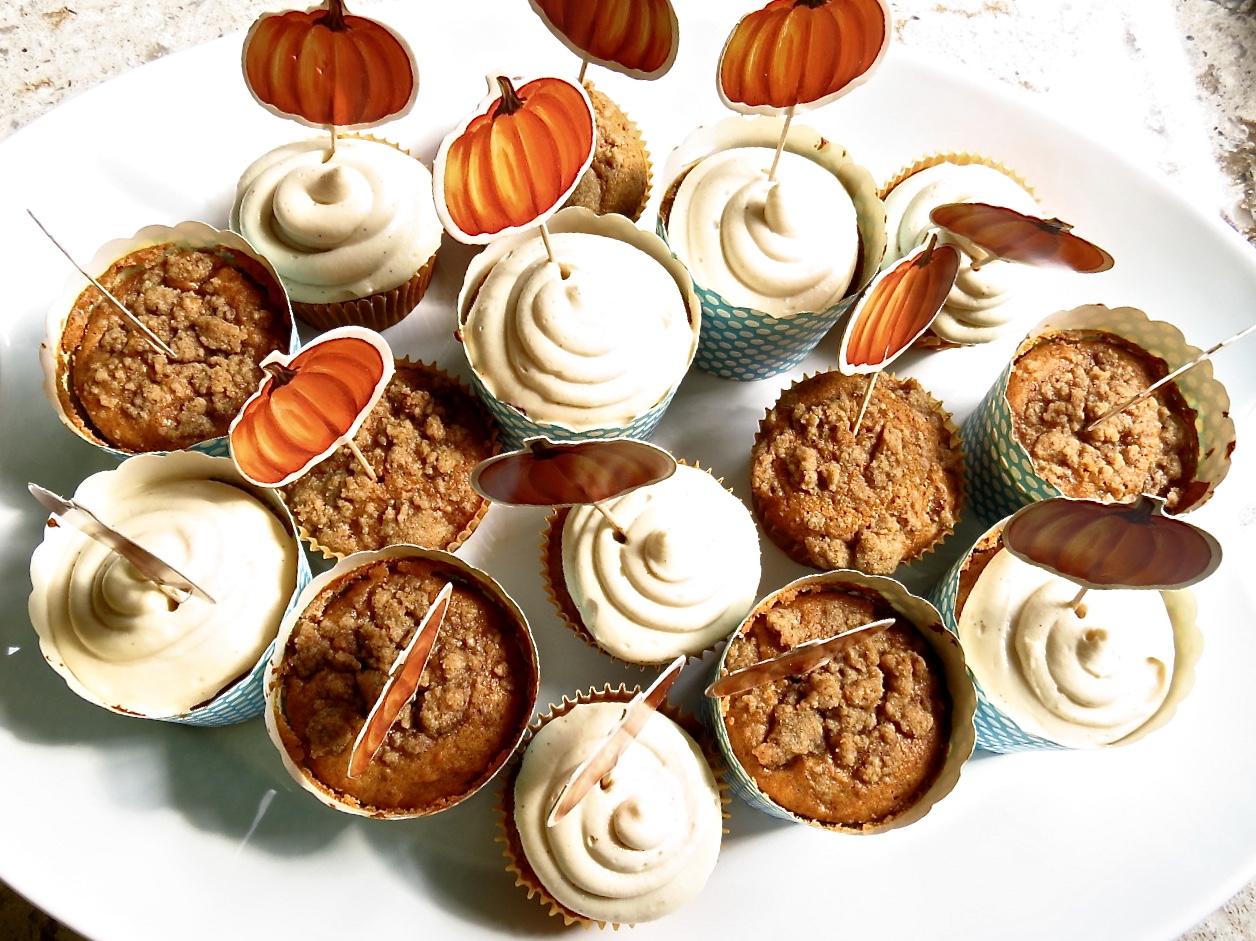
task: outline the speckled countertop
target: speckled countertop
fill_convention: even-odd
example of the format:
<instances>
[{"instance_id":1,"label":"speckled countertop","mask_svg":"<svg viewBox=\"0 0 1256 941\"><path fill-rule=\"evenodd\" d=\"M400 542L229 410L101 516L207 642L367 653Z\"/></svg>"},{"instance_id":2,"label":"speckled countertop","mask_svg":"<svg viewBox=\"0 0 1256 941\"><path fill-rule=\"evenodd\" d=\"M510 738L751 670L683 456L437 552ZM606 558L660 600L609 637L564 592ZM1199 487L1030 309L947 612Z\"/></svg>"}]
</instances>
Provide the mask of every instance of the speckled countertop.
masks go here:
<instances>
[{"instance_id":1,"label":"speckled countertop","mask_svg":"<svg viewBox=\"0 0 1256 941\"><path fill-rule=\"evenodd\" d=\"M1202 206L1212 206L1256 245L1256 54L1256 0L1034 0L894 0L896 39L920 53L959 64L1025 90L1081 130L1164 172ZM259 0L5 0L0 13L0 140L68 97L147 61L246 27L261 12L284 5ZM34 909L0 882L0 938L21 941L61 941L80 937ZM1184 941L1256 941L1256 882L1186 935ZM1098 87L1123 107L1104 110L1094 104ZM371 3L363 0L354 6L368 13ZM676 0L678 9L701 0Z\"/></svg>"}]
</instances>

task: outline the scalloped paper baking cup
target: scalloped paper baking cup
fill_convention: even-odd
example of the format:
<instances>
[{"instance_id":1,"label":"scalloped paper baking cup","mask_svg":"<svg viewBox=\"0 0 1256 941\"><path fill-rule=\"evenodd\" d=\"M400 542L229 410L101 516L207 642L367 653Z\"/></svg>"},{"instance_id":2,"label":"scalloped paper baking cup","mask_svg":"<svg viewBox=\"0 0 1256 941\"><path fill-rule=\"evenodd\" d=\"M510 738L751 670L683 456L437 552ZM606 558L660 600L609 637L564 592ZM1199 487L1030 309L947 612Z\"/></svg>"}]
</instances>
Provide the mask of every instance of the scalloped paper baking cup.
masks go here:
<instances>
[{"instance_id":1,"label":"scalloped paper baking cup","mask_svg":"<svg viewBox=\"0 0 1256 941\"><path fill-rule=\"evenodd\" d=\"M905 826L923 818L936 803L952 792L975 745L973 718L976 707L976 695L957 638L945 628L939 614L930 602L909 592L899 581L883 576L868 575L852 570L836 570L797 579L763 598L732 635L717 660L711 675L712 682L726 674L725 663L732 640L749 628L758 616L772 608L782 598L804 592L848 588L876 595L911 623L941 660L951 701L951 732L945 761L935 781L915 802L893 817L862 827L823 822L791 811L768 796L733 752L725 724L728 699L703 696L699 707L701 718L714 737L732 790L752 807L771 816L836 833L862 835L873 834Z\"/></svg>"},{"instance_id":2,"label":"scalloped paper baking cup","mask_svg":"<svg viewBox=\"0 0 1256 941\"><path fill-rule=\"evenodd\" d=\"M1029 503L1063 495L1058 488L1041 477L1035 469L1031 457L1015 437L1005 390L1015 361L1047 333L1068 330L1096 330L1123 338L1163 360L1171 371L1202 352L1186 342L1180 330L1172 324L1152 320L1141 310L1130 307L1108 308L1102 305L1087 305L1048 316L1029 332L1010 361L961 428L968 459L968 490L974 513L987 524L1003 519ZM1211 363L1206 360L1174 380L1189 407L1196 411L1195 428L1199 443L1198 465L1193 479L1201 491L1189 505L1174 512L1187 512L1206 503L1229 472L1236 428L1229 414L1230 402L1224 386L1214 377Z\"/></svg>"},{"instance_id":3,"label":"scalloped paper baking cup","mask_svg":"<svg viewBox=\"0 0 1256 941\"><path fill-rule=\"evenodd\" d=\"M1140 739L1169 721L1194 684L1194 669L1202 650L1203 638L1194 620L1194 598L1189 589L1175 592L1165 592L1166 602L1182 606L1182 621L1174 621L1175 645L1174 673L1167 697L1155 714L1139 728L1114 743L1094 747L1107 748L1125 745ZM977 748L998 753L1040 750L1066 750L1070 747L1024 730L1012 717L995 705L973 673L971 658L968 658L968 670L976 692L977 705L974 720ZM969 565L974 551L1001 543L998 536L1007 520L1002 520L988 529L924 596L938 609L946 629L959 638L957 606L961 577Z\"/></svg>"},{"instance_id":4,"label":"scalloped paper baking cup","mask_svg":"<svg viewBox=\"0 0 1256 941\"><path fill-rule=\"evenodd\" d=\"M599 702L629 703L639 690L639 686L629 690L622 682L616 689L609 686L577 692L574 699L564 695L559 704L551 704L543 715L538 716L530 725L522 746L509 763L496 807L498 828L502 831L495 839L503 845L503 854L507 860L506 871L515 877L515 885L526 890L529 899L536 897L541 904L547 907L551 916L561 917L567 927L578 923L581 927L618 928L621 923L604 921L582 915L565 906L553 897L538 878L523 849L514 820L514 786L527 746L538 731L547 723L579 706ZM727 807L731 802L723 768L717 755L701 732L701 723L665 700L658 711L680 727L700 749L712 771L719 793L722 817L727 820L729 816Z\"/></svg>"},{"instance_id":5,"label":"scalloped paper baking cup","mask_svg":"<svg viewBox=\"0 0 1256 941\"><path fill-rule=\"evenodd\" d=\"M505 449L518 449L528 437L543 436L555 441L566 441L623 437L646 439L653 433L671 401L684 375L678 376L654 405L622 425L602 425L582 427L533 419L513 405L498 398L491 390L477 363L469 357L471 383L500 426ZM686 364L691 364L697 348L702 315L686 269L657 237L638 228L624 216L613 214L598 216L583 207L568 207L549 218L546 227L550 234L573 232L594 234L628 243L657 261L675 281L688 309L692 327L692 340ZM459 327L464 326L476 295L492 268L518 244L537 237L533 230L493 241L469 263L458 301Z\"/></svg>"},{"instance_id":6,"label":"scalloped paper baking cup","mask_svg":"<svg viewBox=\"0 0 1256 941\"><path fill-rule=\"evenodd\" d=\"M65 664L52 633L48 603L41 593L47 586L62 555L87 539L69 526L45 527L43 540L31 559L32 594L28 605L44 658L78 696L114 713L195 726L222 726L244 721L260 715L264 705L263 676L274 646L273 639L245 675L230 682L207 702L174 714L144 714L122 703L107 701L83 684ZM127 458L115 469L100 472L83 480L73 497L125 531L124 521L110 516L109 505L116 496L158 484L189 479L211 479L227 482L251 494L265 505L280 519L292 540L296 555L295 585L286 609L290 614L302 589L310 581L311 571L291 517L274 491L247 483L230 460L189 451L139 455ZM196 580L196 572L186 572L187 576ZM277 635L278 621L271 626Z\"/></svg>"},{"instance_id":7,"label":"scalloped paper baking cup","mask_svg":"<svg viewBox=\"0 0 1256 941\"><path fill-rule=\"evenodd\" d=\"M483 402L468 385L436 364L411 360L408 356L394 359L397 371L407 368L419 367L452 383L469 397L474 404L482 410L486 426L490 432L490 457L499 454L501 450L498 428L483 408ZM454 553L470 538L486 515L491 502L482 499L478 509L452 541L444 545L431 547ZM312 550L328 560L344 559L349 553L339 552L322 545L313 534L297 519L297 528L299 536ZM286 500L286 496L280 488L280 498Z\"/></svg>"},{"instance_id":8,"label":"scalloped paper baking cup","mask_svg":"<svg viewBox=\"0 0 1256 941\"><path fill-rule=\"evenodd\" d=\"M84 268L92 277L100 277L116 262L139 250L167 243L192 250L222 250L248 259L255 269L248 272L255 278L262 277L271 302L287 317L290 333L287 352L291 354L300 349L300 338L294 322L290 303L281 281L269 262L254 250L244 238L229 230L220 230L198 221L185 221L173 226L156 225L144 227L128 238L113 240L100 247ZM44 376L44 390L60 421L80 438L121 460L135 453L112 445L96 433L73 407L74 396L69 377L69 357L62 349L62 335L76 301L91 284L76 272L69 278L61 295L49 309L46 325L46 337L40 348L40 361ZM229 454L227 435L200 441L186 449L224 458Z\"/></svg>"},{"instance_id":9,"label":"scalloped paper baking cup","mask_svg":"<svg viewBox=\"0 0 1256 941\"><path fill-rule=\"evenodd\" d=\"M393 545L380 550L359 552L346 556L306 585L284 617L265 671L264 684L267 705L263 712L267 732L286 770L294 780L328 807L352 815L388 819L425 817L456 806L484 788L508 762L524 737L539 695L539 664L536 644L525 614L516 602L493 577L449 552L408 545ZM282 681L289 640L305 610L326 589L358 569L389 559L422 558L452 573L451 581L462 581L481 593L507 616L516 629L527 675L521 683L525 699L516 736L474 778L463 772L455 772L463 780L464 790L417 808L384 808L366 805L353 796L324 783L310 770L300 765L285 746L284 737L292 733L286 722L282 732L276 714L285 709Z\"/></svg>"},{"instance_id":10,"label":"scalloped paper baking cup","mask_svg":"<svg viewBox=\"0 0 1256 941\"><path fill-rule=\"evenodd\" d=\"M811 128L796 123L789 126L784 149L806 157L833 173L850 195L857 212L861 253L855 276L843 299L823 312L800 312L784 318L731 304L717 292L694 282L703 310L703 327L695 363L699 368L722 378L751 381L770 377L797 367L850 308L875 274L886 248L885 211L870 173L852 161L847 151ZM750 117L734 116L711 126L697 128L670 155L664 167L665 191L671 195L683 174L707 156L736 147L776 148L785 120L766 116ZM656 232L667 242L666 208L657 221Z\"/></svg>"}]
</instances>

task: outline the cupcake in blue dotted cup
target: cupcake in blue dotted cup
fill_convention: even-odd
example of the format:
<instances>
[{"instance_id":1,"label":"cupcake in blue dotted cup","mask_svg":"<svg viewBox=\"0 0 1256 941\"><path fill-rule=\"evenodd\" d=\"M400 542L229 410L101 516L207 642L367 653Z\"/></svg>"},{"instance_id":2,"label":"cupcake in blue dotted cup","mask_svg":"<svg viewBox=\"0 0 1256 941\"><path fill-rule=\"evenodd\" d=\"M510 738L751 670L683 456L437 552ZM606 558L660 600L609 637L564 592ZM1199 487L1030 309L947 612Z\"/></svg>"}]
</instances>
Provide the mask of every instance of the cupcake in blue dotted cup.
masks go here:
<instances>
[{"instance_id":1,"label":"cupcake in blue dotted cup","mask_svg":"<svg viewBox=\"0 0 1256 941\"><path fill-rule=\"evenodd\" d=\"M83 439L117 457L188 449L226 457L228 425L262 380L261 361L272 351L296 352L300 343L287 294L272 266L239 235L191 220L174 226L154 225L102 246L84 268L140 321L129 320L94 286L76 272L49 311L46 338L40 349L46 394L63 424Z\"/></svg>"},{"instance_id":2,"label":"cupcake in blue dotted cup","mask_svg":"<svg viewBox=\"0 0 1256 941\"><path fill-rule=\"evenodd\" d=\"M949 630L959 638L978 695L975 721L977 748L995 752L1109 747L1134 742L1168 722L1193 685L1195 668L1204 642L1195 622L1196 607L1191 591L1092 589L1076 604L1079 585L1013 556L1002 544L1003 520L985 533L927 594Z\"/></svg>"},{"instance_id":3,"label":"cupcake in blue dotted cup","mask_svg":"<svg viewBox=\"0 0 1256 941\"><path fill-rule=\"evenodd\" d=\"M275 491L248 485L230 460L192 452L132 456L114 469L88 476L77 489L73 498L105 522L179 571L213 600L162 587L142 576L130 562L54 516L32 557L29 613L45 659L79 697L116 713L198 726L219 726L243 721L260 714L264 705L263 676L283 615L311 575L292 520Z\"/></svg>"},{"instance_id":4,"label":"cupcake in blue dotted cup","mask_svg":"<svg viewBox=\"0 0 1256 941\"><path fill-rule=\"evenodd\" d=\"M988 525L1035 501L1061 496L1120 502L1148 493L1165 498L1168 512L1181 514L1205 503L1228 473L1236 435L1227 393L1206 360L1158 389L1154 395L1108 417L1103 417L1200 353L1173 324L1153 320L1137 308L1088 305L1050 315L1032 330L964 425L961 431L969 461L968 493L975 513Z\"/></svg>"},{"instance_id":5,"label":"cupcake in blue dotted cup","mask_svg":"<svg viewBox=\"0 0 1256 941\"><path fill-rule=\"evenodd\" d=\"M704 697L699 708L726 765L729 787L755 809L776 817L839 833L870 834L914 823L954 789L974 746L975 695L958 641L943 625L935 608L893 579L845 569L800 578L763 598L731 636L714 667L713 681L777 656L804 643L831 637L886 618L892 621L809 672L778 679L722 697Z\"/></svg>"},{"instance_id":6,"label":"cupcake in blue dotted cup","mask_svg":"<svg viewBox=\"0 0 1256 941\"><path fill-rule=\"evenodd\" d=\"M693 360L701 327L702 313L687 272L658 238L619 215L598 216L584 208L559 210L546 224L547 238L537 229L496 240L470 262L458 302L460 337L470 365L473 386L500 425L506 446L517 449L526 438L542 435L552 440L650 436Z\"/></svg>"},{"instance_id":7,"label":"cupcake in blue dotted cup","mask_svg":"<svg viewBox=\"0 0 1256 941\"><path fill-rule=\"evenodd\" d=\"M846 150L805 125L790 124L778 159L776 149L786 122L776 117L734 117L694 131L670 156L664 168L665 187L656 230L689 269L705 315L696 365L724 379L755 380L777 375L798 365L850 308L876 272L886 248L886 212L870 173L852 161Z\"/></svg>"}]
</instances>

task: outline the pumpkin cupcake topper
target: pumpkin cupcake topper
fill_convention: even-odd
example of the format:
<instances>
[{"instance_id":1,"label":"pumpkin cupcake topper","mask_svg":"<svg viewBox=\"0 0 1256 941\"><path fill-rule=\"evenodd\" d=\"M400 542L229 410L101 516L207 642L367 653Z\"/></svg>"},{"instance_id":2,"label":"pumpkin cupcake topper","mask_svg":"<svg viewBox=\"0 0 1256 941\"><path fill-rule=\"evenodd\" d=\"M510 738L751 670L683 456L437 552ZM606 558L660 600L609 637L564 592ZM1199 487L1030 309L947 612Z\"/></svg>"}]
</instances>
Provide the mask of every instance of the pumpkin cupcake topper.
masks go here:
<instances>
[{"instance_id":1,"label":"pumpkin cupcake topper","mask_svg":"<svg viewBox=\"0 0 1256 941\"><path fill-rule=\"evenodd\" d=\"M1163 516L1164 499L1144 494L1132 503L1106 503L1062 497L1049 499L1026 506L1012 516L1002 529L1003 546L1015 557L1076 583L1081 589L1070 605L1076 610L1088 589L1178 589L1190 586L1212 574L1221 563L1222 551L1215 537L1183 520Z\"/></svg>"},{"instance_id":2,"label":"pumpkin cupcake topper","mask_svg":"<svg viewBox=\"0 0 1256 941\"><path fill-rule=\"evenodd\" d=\"M245 478L262 487L280 487L295 480L346 443L371 476L376 476L351 440L391 379L395 366L390 347L378 333L351 325L326 332L293 356L275 351L260 363L266 374L257 392L244 405L229 428L230 455Z\"/></svg>"},{"instance_id":3,"label":"pumpkin cupcake topper","mask_svg":"<svg viewBox=\"0 0 1256 941\"><path fill-rule=\"evenodd\" d=\"M592 62L638 79L657 79L668 72L674 63L678 48L679 23L671 0L529 0L531 7L555 36L582 60L578 81L583 82L588 63Z\"/></svg>"},{"instance_id":4,"label":"pumpkin cupcake topper","mask_svg":"<svg viewBox=\"0 0 1256 941\"><path fill-rule=\"evenodd\" d=\"M542 224L542 236L549 243L543 224L566 200L593 159L595 131L594 112L588 96L580 85L554 77L543 77L518 86L508 76L496 75L489 82L500 91L486 98L476 112L444 138L434 164L435 203L444 227L456 239L467 244L486 244L497 237Z\"/></svg>"},{"instance_id":5,"label":"pumpkin cupcake topper","mask_svg":"<svg viewBox=\"0 0 1256 941\"><path fill-rule=\"evenodd\" d=\"M1063 267L1079 273L1097 273L1111 269L1114 263L1112 256L1098 246L1072 233L1070 224L1054 218L1047 220L1025 215L1013 209L975 202L938 205L930 213L931 221L970 243L978 252L971 265L974 270L993 260L1006 260L1039 267Z\"/></svg>"},{"instance_id":6,"label":"pumpkin cupcake topper","mask_svg":"<svg viewBox=\"0 0 1256 941\"><path fill-rule=\"evenodd\" d=\"M473 469L470 480L473 489L490 501L514 505L563 507L584 504L591 505L602 514L622 538L624 531L609 514L603 502L668 478L676 471L677 463L670 453L652 444L629 438L600 439L570 442L554 442L541 436L527 439L522 449L497 455L482 462Z\"/></svg>"},{"instance_id":7,"label":"pumpkin cupcake topper","mask_svg":"<svg viewBox=\"0 0 1256 941\"><path fill-rule=\"evenodd\" d=\"M312 127L329 128L333 153L337 129L364 129L407 114L413 106L418 92L418 66L411 47L399 34L376 20L347 13L343 0L329 0L306 11L291 10L264 14L253 23L243 42L242 65L245 82L256 101L272 113Z\"/></svg>"}]
</instances>

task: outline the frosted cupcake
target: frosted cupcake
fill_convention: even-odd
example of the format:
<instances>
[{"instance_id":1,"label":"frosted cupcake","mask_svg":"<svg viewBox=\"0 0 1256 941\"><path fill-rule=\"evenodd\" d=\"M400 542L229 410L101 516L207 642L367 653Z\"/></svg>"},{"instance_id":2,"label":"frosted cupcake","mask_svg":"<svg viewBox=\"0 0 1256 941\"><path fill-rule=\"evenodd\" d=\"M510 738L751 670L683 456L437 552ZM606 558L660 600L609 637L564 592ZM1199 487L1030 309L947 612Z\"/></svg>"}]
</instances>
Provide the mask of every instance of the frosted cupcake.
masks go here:
<instances>
[{"instance_id":1,"label":"frosted cupcake","mask_svg":"<svg viewBox=\"0 0 1256 941\"><path fill-rule=\"evenodd\" d=\"M777 118L734 118L694 131L669 157L664 172L666 184L659 217L659 232L689 269L703 306L705 324L696 362L699 367L720 377L748 380L775 375L797 365L851 305L875 273L885 249L884 209L868 172L854 163L845 150L806 126L791 124L778 163L772 165L784 123Z\"/></svg>"},{"instance_id":2,"label":"frosted cupcake","mask_svg":"<svg viewBox=\"0 0 1256 941\"><path fill-rule=\"evenodd\" d=\"M962 427L970 461L970 489L974 510L989 524L1032 502L1061 495L1104 500L1129 500L1144 492L1166 498L1168 511L1180 513L1204 504L1228 473L1235 437L1228 396L1207 362L1187 371L1151 397L1092 427L1088 425L1199 353L1172 324L1154 321L1137 308L1089 305L1051 315L1032 329L1000 376Z\"/></svg>"},{"instance_id":3,"label":"frosted cupcake","mask_svg":"<svg viewBox=\"0 0 1256 941\"><path fill-rule=\"evenodd\" d=\"M701 325L701 313L684 268L670 254L660 240L618 215L598 216L578 207L558 211L546 224L557 263L550 263L544 243L535 231L497 239L470 262L459 300L460 335L472 370L473 383L503 431L508 446L517 447L525 438L543 434L552 440L615 437L646 437L654 429L693 358Z\"/></svg>"},{"instance_id":4,"label":"frosted cupcake","mask_svg":"<svg viewBox=\"0 0 1256 941\"><path fill-rule=\"evenodd\" d=\"M882 373L874 386L858 435L854 426L868 390L868 378L829 371L805 378L786 389L761 422L751 452L751 484L754 509L768 537L797 562L820 569L853 568L882 576L930 551L955 528L963 498L963 458L957 431L948 414L916 381Z\"/></svg>"},{"instance_id":5,"label":"frosted cupcake","mask_svg":"<svg viewBox=\"0 0 1256 941\"><path fill-rule=\"evenodd\" d=\"M835 832L867 834L900 827L920 819L954 787L973 746L974 695L958 642L943 629L936 609L891 579L842 570L800 578L763 599L731 637L715 667L715 679L781 654L805 642L826 638L887 617L895 622L804 675L779 679L726 697L703 699L704 717L714 733L733 790L755 808L771 815Z\"/></svg>"},{"instance_id":6,"label":"frosted cupcake","mask_svg":"<svg viewBox=\"0 0 1256 941\"><path fill-rule=\"evenodd\" d=\"M1097 748L1133 742L1167 723L1194 683L1194 668L1202 648L1202 636L1194 622L1195 604L1190 591L1091 590L1076 607L1077 584L1016 558L1001 544L1002 521L982 536L930 592L948 628L958 636L977 689L978 705L975 720L978 747L997 752L1058 748Z\"/></svg>"},{"instance_id":7,"label":"frosted cupcake","mask_svg":"<svg viewBox=\"0 0 1256 941\"><path fill-rule=\"evenodd\" d=\"M474 466L498 452L496 428L472 391L436 367L400 359L390 382L353 439L375 474L369 474L348 448L340 448L281 491L305 539L328 559L400 543L454 551L472 534L488 509L488 502L472 490L469 477Z\"/></svg>"},{"instance_id":8,"label":"frosted cupcake","mask_svg":"<svg viewBox=\"0 0 1256 941\"><path fill-rule=\"evenodd\" d=\"M273 492L246 484L229 460L184 451L163 455L142 455L124 461L117 469L89 476L77 489L73 498L118 530L174 567L213 598L171 596L143 576L127 561L69 525L48 526L32 557L29 611L45 658L78 696L117 713L196 725L223 725L257 716L263 707L262 673L285 610L310 573L288 514Z\"/></svg>"},{"instance_id":9,"label":"frosted cupcake","mask_svg":"<svg viewBox=\"0 0 1256 941\"><path fill-rule=\"evenodd\" d=\"M551 828L546 822L556 798L578 765L599 746L618 720L633 694L622 687L566 698L534 727L521 761L506 784L502 800L507 857L517 882L570 924L629 925L658 919L674 912L700 892L714 868L723 831L722 795L709 761L691 735L669 716L657 712L599 785L594 787L574 810Z\"/></svg>"},{"instance_id":10,"label":"frosted cupcake","mask_svg":"<svg viewBox=\"0 0 1256 941\"><path fill-rule=\"evenodd\" d=\"M622 532L590 505L561 509L550 520L542 547L547 588L564 621L582 638L618 659L637 664L665 664L682 654L696 657L729 634L754 603L760 578L760 555L757 530L747 507L708 472L681 464L670 478L604 502L603 506Z\"/></svg>"},{"instance_id":11,"label":"frosted cupcake","mask_svg":"<svg viewBox=\"0 0 1256 941\"><path fill-rule=\"evenodd\" d=\"M505 764L523 737L539 692L537 653L526 619L514 601L487 575L446 552L395 545L377 552L354 553L311 582L285 619L266 676L266 727L292 777L327 806L351 814L388 818L425 816L448 808L477 792ZM405 705L369 766L355 777L348 772L352 745L382 689L391 668L440 590L451 582L454 591L415 697Z\"/></svg>"},{"instance_id":12,"label":"frosted cupcake","mask_svg":"<svg viewBox=\"0 0 1256 941\"><path fill-rule=\"evenodd\" d=\"M119 456L191 448L225 456L225 435L232 418L261 382L260 361L274 350L295 351L299 341L286 296L272 267L239 236L194 221L171 226L150 226L101 247L85 268L157 338L174 357L145 339L145 335L79 274L71 279L64 294L49 310L46 338L39 351L47 395L62 422L82 438Z\"/></svg>"},{"instance_id":13,"label":"frosted cupcake","mask_svg":"<svg viewBox=\"0 0 1256 941\"><path fill-rule=\"evenodd\" d=\"M430 281L442 231L432 197L432 175L420 161L391 144L368 137L340 137L329 156L329 139L319 138L285 144L260 157L244 171L238 184L230 224L275 266L291 297L296 316L320 330L352 323L381 330L401 320L418 304Z\"/></svg>"},{"instance_id":14,"label":"frosted cupcake","mask_svg":"<svg viewBox=\"0 0 1256 941\"><path fill-rule=\"evenodd\" d=\"M1018 263L992 263L973 268L974 255L983 256L964 239L936 226L930 219L930 212L939 205L961 202L981 202L1036 217L1042 215L1030 189L1021 178L994 161L968 154L947 154L928 157L904 169L881 189L887 216L887 247L882 269L911 254L937 232L941 243L955 245L961 252L961 261L955 284L929 330L919 343L926 346L968 345L989 342L1005 334L1011 324L1030 310L1023 296L1045 277L1041 271Z\"/></svg>"}]
</instances>

